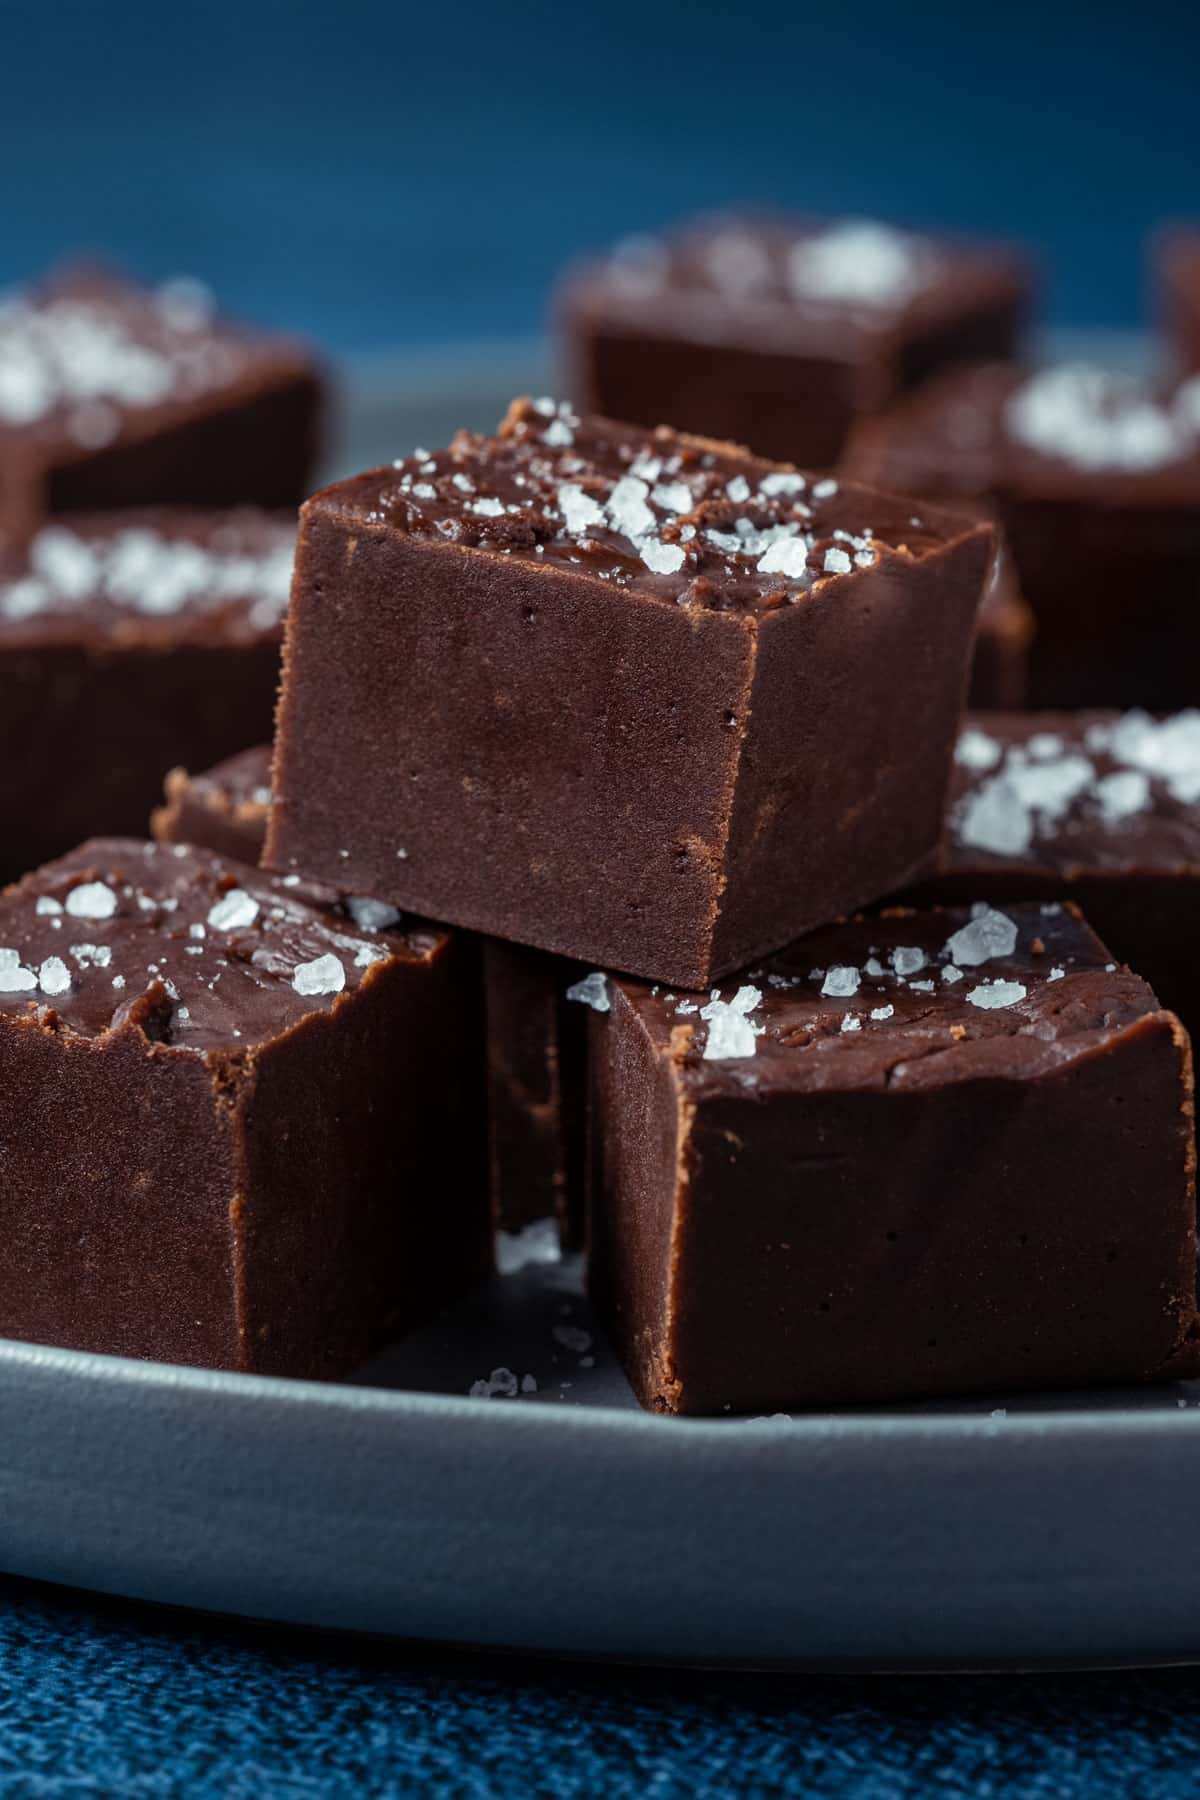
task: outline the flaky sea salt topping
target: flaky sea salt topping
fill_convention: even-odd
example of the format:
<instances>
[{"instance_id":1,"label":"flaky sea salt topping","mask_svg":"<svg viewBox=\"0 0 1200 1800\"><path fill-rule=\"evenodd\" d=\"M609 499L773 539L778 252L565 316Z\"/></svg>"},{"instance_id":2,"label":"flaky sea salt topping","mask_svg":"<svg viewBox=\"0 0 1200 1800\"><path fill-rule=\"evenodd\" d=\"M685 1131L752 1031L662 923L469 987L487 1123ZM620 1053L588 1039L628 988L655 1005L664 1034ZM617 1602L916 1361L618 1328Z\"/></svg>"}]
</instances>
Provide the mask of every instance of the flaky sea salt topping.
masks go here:
<instances>
[{"instance_id":1,"label":"flaky sea salt topping","mask_svg":"<svg viewBox=\"0 0 1200 1800\"><path fill-rule=\"evenodd\" d=\"M813 484L799 471L767 467L743 453L663 431L649 434L577 413L547 397L515 403L495 439L461 433L446 450L417 454L370 478L367 519L396 524L411 533L568 568L623 587L633 584L687 607L772 606L801 600L817 585L870 568L885 556L917 557L946 541L937 531L871 495L881 514L866 519L867 499L827 478Z\"/></svg>"},{"instance_id":2,"label":"flaky sea salt topping","mask_svg":"<svg viewBox=\"0 0 1200 1800\"><path fill-rule=\"evenodd\" d=\"M313 960L296 966L293 976L293 985L297 993L307 996L318 996L336 994L344 989L346 982L345 968L341 960L333 953L327 953Z\"/></svg>"},{"instance_id":3,"label":"flaky sea salt topping","mask_svg":"<svg viewBox=\"0 0 1200 1800\"><path fill-rule=\"evenodd\" d=\"M282 618L289 600L295 538L289 526L259 523L253 547L244 529L232 520L216 528L203 543L140 525L100 536L83 536L65 525L48 526L36 535L30 547L28 573L0 585L0 617L16 622L51 612L69 612L99 603L148 617L166 617L199 605L218 607L234 601L249 602L249 622L255 629L272 629Z\"/></svg>"},{"instance_id":4,"label":"flaky sea salt topping","mask_svg":"<svg viewBox=\"0 0 1200 1800\"><path fill-rule=\"evenodd\" d=\"M590 1006L593 1012L606 1013L611 1005L608 995L608 978L598 969L593 969L590 975L584 975L581 980L572 982L567 991L567 1000L577 1000L581 1006Z\"/></svg>"},{"instance_id":5,"label":"flaky sea salt topping","mask_svg":"<svg viewBox=\"0 0 1200 1800\"><path fill-rule=\"evenodd\" d=\"M1006 404L1006 425L1014 439L1043 455L1066 461L1085 470L1135 473L1151 471L1200 453L1200 419L1185 385L1172 399L1162 399L1137 378L1083 363L1069 363L1037 372L1014 391Z\"/></svg>"},{"instance_id":6,"label":"flaky sea salt topping","mask_svg":"<svg viewBox=\"0 0 1200 1800\"><path fill-rule=\"evenodd\" d=\"M148 293L103 287L42 298L15 293L0 298L0 426L32 426L61 413L67 432L84 448L101 448L119 434L122 413L198 395L236 380L245 365L248 351L236 338L213 330L213 299L201 283L181 278Z\"/></svg>"},{"instance_id":7,"label":"flaky sea salt topping","mask_svg":"<svg viewBox=\"0 0 1200 1800\"><path fill-rule=\"evenodd\" d=\"M670 240L638 235L616 245L607 262L607 274L617 289L635 300L663 292L670 284L685 289L705 289L731 306L765 300L806 306L878 312L899 309L940 277L946 257L934 241L874 220L853 218L800 229L772 221L760 222L732 217Z\"/></svg>"},{"instance_id":8,"label":"flaky sea salt topping","mask_svg":"<svg viewBox=\"0 0 1200 1800\"><path fill-rule=\"evenodd\" d=\"M262 1040L363 979L356 973L393 956L423 956L436 940L418 928L405 930L402 942L378 934L375 924L361 923L331 895L320 903L292 896L281 881L264 875L250 882L250 871L186 847L117 840L84 847L79 868L53 864L31 879L45 890L29 896L18 888L0 903L0 993L9 1012L46 1006L56 1029L94 1036L133 1020L154 1039L200 1052ZM372 901L371 919L403 925L399 914Z\"/></svg>"},{"instance_id":9,"label":"flaky sea salt topping","mask_svg":"<svg viewBox=\"0 0 1200 1800\"><path fill-rule=\"evenodd\" d=\"M1051 733L1033 733L1025 743L1004 745L980 725L967 726L959 740L955 759L964 767L983 776L955 805L950 820L955 847L1006 857L1024 856L1039 840L1051 837L1068 817L1113 828L1154 808L1156 789L1177 805L1190 806L1200 801L1200 709L1190 709L1160 721L1137 709L1110 723L1094 723L1087 729L1083 751ZM1094 758L1102 757L1123 766L1102 776Z\"/></svg>"},{"instance_id":10,"label":"flaky sea salt topping","mask_svg":"<svg viewBox=\"0 0 1200 1800\"><path fill-rule=\"evenodd\" d=\"M752 1057L755 1053L756 1039L760 1032L749 1016L762 1002L761 990L751 984L740 985L729 1001L721 999L719 990L714 990L708 1003L700 1009L700 1017L709 1023L703 1054L706 1060Z\"/></svg>"},{"instance_id":11,"label":"flaky sea salt topping","mask_svg":"<svg viewBox=\"0 0 1200 1800\"><path fill-rule=\"evenodd\" d=\"M791 291L800 298L832 304L878 307L899 306L937 278L943 262L930 242L870 220L849 220L794 242L787 256L787 280Z\"/></svg>"},{"instance_id":12,"label":"flaky sea salt topping","mask_svg":"<svg viewBox=\"0 0 1200 1800\"><path fill-rule=\"evenodd\" d=\"M887 967L874 950L861 966L843 964L811 968L807 974L786 975L774 970L756 977L778 993L815 991L822 1000L857 1001L837 1017L838 1034L862 1033L866 1021L882 1026L896 1016L895 1002L886 998L887 990L933 996L940 985L950 987L964 980L964 966L973 969L1014 955L1020 933L1015 920L981 902L972 908L968 922L950 934L940 949L928 952L915 944L895 946L887 952ZM741 985L728 1001L715 988L707 1005L697 1010L709 1027L702 1054L705 1060L752 1057L767 1026L751 1017L763 1004L763 989L749 983ZM1028 995L1027 985L994 975L978 982L963 995L968 1004L985 1010L1013 1006ZM692 1000L665 996L678 1018L697 1012Z\"/></svg>"}]
</instances>

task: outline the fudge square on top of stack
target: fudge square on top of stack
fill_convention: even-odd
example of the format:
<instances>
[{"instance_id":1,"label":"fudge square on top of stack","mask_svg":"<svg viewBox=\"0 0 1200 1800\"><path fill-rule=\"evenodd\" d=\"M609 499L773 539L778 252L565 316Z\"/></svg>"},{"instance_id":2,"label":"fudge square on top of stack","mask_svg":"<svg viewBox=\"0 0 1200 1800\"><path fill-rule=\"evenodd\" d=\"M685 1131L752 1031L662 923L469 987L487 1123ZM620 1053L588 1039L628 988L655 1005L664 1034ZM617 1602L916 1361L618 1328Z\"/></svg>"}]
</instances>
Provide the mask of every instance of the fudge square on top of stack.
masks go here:
<instances>
[{"instance_id":1,"label":"fudge square on top of stack","mask_svg":"<svg viewBox=\"0 0 1200 1800\"><path fill-rule=\"evenodd\" d=\"M520 401L492 439L472 436L329 488L305 505L288 628L265 861L434 917L575 958L693 987L910 879L936 848L978 607L994 541L989 526L759 461L733 446L580 417L550 402Z\"/></svg>"}]
</instances>

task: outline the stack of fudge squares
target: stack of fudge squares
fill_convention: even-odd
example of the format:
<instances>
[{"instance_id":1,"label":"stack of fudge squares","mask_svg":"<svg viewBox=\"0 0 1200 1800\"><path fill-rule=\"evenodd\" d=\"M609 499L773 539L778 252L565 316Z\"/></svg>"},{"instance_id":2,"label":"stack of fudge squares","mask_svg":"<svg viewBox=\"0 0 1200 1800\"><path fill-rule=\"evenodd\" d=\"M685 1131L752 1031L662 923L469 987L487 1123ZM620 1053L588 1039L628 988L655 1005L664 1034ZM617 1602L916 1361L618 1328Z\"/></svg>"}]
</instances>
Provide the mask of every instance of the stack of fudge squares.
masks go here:
<instances>
[{"instance_id":1,"label":"stack of fudge squares","mask_svg":"<svg viewBox=\"0 0 1200 1800\"><path fill-rule=\"evenodd\" d=\"M0 496L13 495L14 575L0 594L0 653L68 708L14 817L12 860L34 869L0 895L0 1119L10 1250L0 1270L0 1334L215 1367L334 1378L485 1278L495 1232L553 1218L565 1249L584 1248L591 1299L644 1406L713 1415L1177 1379L1200 1373L1190 1027L1200 1023L1200 977L1188 921L1200 876L1200 711L1186 711L1200 578L1200 391L1183 373L1158 388L1074 365L1027 373L1018 362L1032 277L1008 248L920 237L871 223L721 217L570 270L558 297L577 401L516 400L499 427L328 486L301 508L272 743L232 676L279 642L276 552L259 533L295 493L205 488L206 458L152 495L76 466L174 438L259 401L285 363L317 411L321 378L297 353L221 324L189 288L114 302L132 343L149 308L152 355L181 330L199 368L239 368L232 392L188 389L167 419L123 391L76 395L56 349L35 413L6 427L5 316L0 312ZM180 725L146 839L145 755L106 776L113 719L154 711ZM1200 250L1178 233L1158 253L1180 360L1200 366ZM61 463L88 496L86 518L52 504ZM106 405L111 440L81 447L76 412ZM13 743L23 770L33 742L29 712Z\"/></svg>"}]
</instances>

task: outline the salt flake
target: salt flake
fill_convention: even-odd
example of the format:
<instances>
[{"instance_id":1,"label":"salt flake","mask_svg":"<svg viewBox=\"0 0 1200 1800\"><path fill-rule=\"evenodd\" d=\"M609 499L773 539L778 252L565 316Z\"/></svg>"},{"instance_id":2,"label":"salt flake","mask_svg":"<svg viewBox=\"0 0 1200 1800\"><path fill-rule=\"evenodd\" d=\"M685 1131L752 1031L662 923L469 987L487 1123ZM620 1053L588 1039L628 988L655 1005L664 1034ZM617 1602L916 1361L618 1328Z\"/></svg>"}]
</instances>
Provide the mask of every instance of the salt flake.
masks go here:
<instances>
[{"instance_id":1,"label":"salt flake","mask_svg":"<svg viewBox=\"0 0 1200 1800\"><path fill-rule=\"evenodd\" d=\"M860 973L858 967L848 966L833 966L827 973L820 991L823 996L832 997L849 997L857 993L860 983Z\"/></svg>"},{"instance_id":2,"label":"salt flake","mask_svg":"<svg viewBox=\"0 0 1200 1800\"><path fill-rule=\"evenodd\" d=\"M56 996L68 991L71 985L71 976L66 964L60 957L52 956L45 959L40 966L38 981L43 992L50 996Z\"/></svg>"},{"instance_id":3,"label":"salt flake","mask_svg":"<svg viewBox=\"0 0 1200 1800\"><path fill-rule=\"evenodd\" d=\"M703 1055L706 1060L748 1057L755 1055L757 1031L747 1015L762 1003L762 994L758 988L750 985L741 985L730 1002L722 1001L717 989L708 1003L701 1009L700 1016L710 1023Z\"/></svg>"},{"instance_id":4,"label":"salt flake","mask_svg":"<svg viewBox=\"0 0 1200 1800\"><path fill-rule=\"evenodd\" d=\"M975 966L993 958L1011 955L1016 944L1018 932L1017 924L1006 915L991 909L987 909L949 937L944 948L954 964Z\"/></svg>"},{"instance_id":5,"label":"salt flake","mask_svg":"<svg viewBox=\"0 0 1200 1800\"><path fill-rule=\"evenodd\" d=\"M117 896L107 884L98 881L81 884L70 891L66 899L66 912L73 917L100 920L112 917L117 911Z\"/></svg>"},{"instance_id":6,"label":"salt flake","mask_svg":"<svg viewBox=\"0 0 1200 1800\"><path fill-rule=\"evenodd\" d=\"M207 915L207 926L216 929L230 931L246 929L253 924L260 911L259 903L243 889L235 887L231 889L211 907Z\"/></svg>"},{"instance_id":7,"label":"salt flake","mask_svg":"<svg viewBox=\"0 0 1200 1800\"><path fill-rule=\"evenodd\" d=\"M293 987L297 993L307 996L317 996L336 993L344 990L346 978L344 966L336 955L327 953L309 962L297 965L293 974Z\"/></svg>"},{"instance_id":8,"label":"salt flake","mask_svg":"<svg viewBox=\"0 0 1200 1800\"><path fill-rule=\"evenodd\" d=\"M607 980L604 972L594 971L567 987L566 999L586 1005L600 1013L609 1012L611 1003L607 988Z\"/></svg>"},{"instance_id":9,"label":"salt flake","mask_svg":"<svg viewBox=\"0 0 1200 1800\"><path fill-rule=\"evenodd\" d=\"M980 985L966 994L967 1001L978 1008L992 1010L1011 1006L1026 998L1027 990L1023 984L1013 981L995 980L990 983Z\"/></svg>"}]
</instances>

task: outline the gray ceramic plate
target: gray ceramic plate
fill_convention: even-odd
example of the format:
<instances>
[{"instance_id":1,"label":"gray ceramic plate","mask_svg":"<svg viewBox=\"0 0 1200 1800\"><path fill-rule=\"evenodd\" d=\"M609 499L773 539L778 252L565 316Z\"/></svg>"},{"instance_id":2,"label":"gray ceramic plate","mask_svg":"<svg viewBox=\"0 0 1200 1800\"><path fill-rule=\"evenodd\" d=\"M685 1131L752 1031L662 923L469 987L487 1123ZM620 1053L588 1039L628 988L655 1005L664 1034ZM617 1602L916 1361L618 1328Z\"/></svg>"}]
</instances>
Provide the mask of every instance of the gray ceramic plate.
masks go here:
<instances>
[{"instance_id":1,"label":"gray ceramic plate","mask_svg":"<svg viewBox=\"0 0 1200 1800\"><path fill-rule=\"evenodd\" d=\"M1200 1659L1200 1568L1193 1556L1200 1475L1200 1385L1127 1394L1075 1395L825 1416L694 1422L642 1415L589 1320L576 1266L548 1260L545 1233L503 1247L509 1273L342 1387L183 1370L0 1341L0 1568L113 1593L267 1618L445 1641L591 1655L819 1666L1125 1662ZM510 392L546 384L537 356L517 345L356 371L338 462L358 467L443 438L456 423L491 424Z\"/></svg>"}]
</instances>

